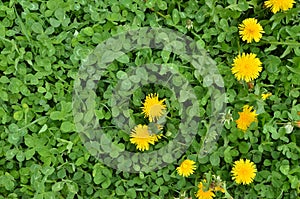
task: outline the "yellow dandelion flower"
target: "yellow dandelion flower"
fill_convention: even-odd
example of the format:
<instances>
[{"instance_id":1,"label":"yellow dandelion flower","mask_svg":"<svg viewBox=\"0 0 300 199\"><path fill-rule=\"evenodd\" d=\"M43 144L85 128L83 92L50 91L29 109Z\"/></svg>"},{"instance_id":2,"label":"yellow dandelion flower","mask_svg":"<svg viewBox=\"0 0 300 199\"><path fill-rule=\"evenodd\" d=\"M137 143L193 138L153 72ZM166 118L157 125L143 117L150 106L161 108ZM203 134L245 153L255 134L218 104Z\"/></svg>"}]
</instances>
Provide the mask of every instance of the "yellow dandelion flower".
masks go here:
<instances>
[{"instance_id":1,"label":"yellow dandelion flower","mask_svg":"<svg viewBox=\"0 0 300 199\"><path fill-rule=\"evenodd\" d=\"M257 59L255 54L252 53L248 54L243 53L242 55L238 55L233 61L235 62L231 65L233 66L231 70L237 79L238 80L244 80L247 82L249 82L257 78L262 70L261 64L262 66L262 64L258 57Z\"/></svg>"},{"instance_id":2,"label":"yellow dandelion flower","mask_svg":"<svg viewBox=\"0 0 300 199\"><path fill-rule=\"evenodd\" d=\"M293 4L296 2L293 0L268 0L264 2L264 4L266 7L271 9L271 10L274 14L281 10L285 11L293 7Z\"/></svg>"},{"instance_id":3,"label":"yellow dandelion flower","mask_svg":"<svg viewBox=\"0 0 300 199\"><path fill-rule=\"evenodd\" d=\"M165 108L166 110L166 105L163 104L165 100L166 99L160 100L158 99L158 95L154 94L149 94L146 98L145 102L143 104L144 106L142 107L143 111L142 113L145 114L145 117L148 117L150 122L156 121L157 119L163 115Z\"/></svg>"},{"instance_id":4,"label":"yellow dandelion flower","mask_svg":"<svg viewBox=\"0 0 300 199\"><path fill-rule=\"evenodd\" d=\"M257 121L257 117L256 110L253 110L252 112L253 107L248 105L244 105L246 106L243 106L243 112L239 112L239 118L240 119L236 120L237 126L237 128L242 129L240 130L246 131L251 124L253 122Z\"/></svg>"},{"instance_id":5,"label":"yellow dandelion flower","mask_svg":"<svg viewBox=\"0 0 300 199\"><path fill-rule=\"evenodd\" d=\"M241 183L245 185L245 184L249 184L252 182L256 175L257 170L255 164L249 160L247 158L245 161L242 159L239 160L234 162L234 166L231 172L233 176L232 177L233 181L234 179L236 183L241 184Z\"/></svg>"},{"instance_id":6,"label":"yellow dandelion flower","mask_svg":"<svg viewBox=\"0 0 300 199\"><path fill-rule=\"evenodd\" d=\"M225 189L221 186L215 186L214 189L215 192L219 191L223 193L225 193Z\"/></svg>"},{"instance_id":7,"label":"yellow dandelion flower","mask_svg":"<svg viewBox=\"0 0 300 199\"><path fill-rule=\"evenodd\" d=\"M267 0L269 1L265 1L264 4L267 8L271 8L271 11L274 13L278 13L276 12L280 11L280 6L281 8L280 4L280 0Z\"/></svg>"},{"instance_id":8,"label":"yellow dandelion flower","mask_svg":"<svg viewBox=\"0 0 300 199\"><path fill-rule=\"evenodd\" d=\"M265 100L269 97L272 96L272 93L267 93L265 94L261 94L262 99Z\"/></svg>"},{"instance_id":9,"label":"yellow dandelion flower","mask_svg":"<svg viewBox=\"0 0 300 199\"><path fill-rule=\"evenodd\" d=\"M139 150L143 151L145 150L149 150L149 144L154 144L155 140L155 137L149 134L148 127L147 125L143 125L139 124L132 130L130 137L130 141L132 144L136 144L136 148Z\"/></svg>"},{"instance_id":10,"label":"yellow dandelion flower","mask_svg":"<svg viewBox=\"0 0 300 199\"><path fill-rule=\"evenodd\" d=\"M281 10L285 11L293 7L293 4L296 2L293 0L281 0Z\"/></svg>"},{"instance_id":11,"label":"yellow dandelion flower","mask_svg":"<svg viewBox=\"0 0 300 199\"><path fill-rule=\"evenodd\" d=\"M163 134L159 132L163 129L163 126L159 124L151 122L148 125L148 131L150 132L151 136L155 137L154 138L154 141L157 142L163 137Z\"/></svg>"},{"instance_id":12,"label":"yellow dandelion flower","mask_svg":"<svg viewBox=\"0 0 300 199\"><path fill-rule=\"evenodd\" d=\"M160 138L161 139L163 136L163 134L161 133L159 134L155 134L151 135L153 136L155 142L158 142Z\"/></svg>"},{"instance_id":13,"label":"yellow dandelion flower","mask_svg":"<svg viewBox=\"0 0 300 199\"><path fill-rule=\"evenodd\" d=\"M192 160L187 160L189 159L185 160L181 163L179 167L176 168L177 171L179 175L184 176L182 177L187 177L194 173L195 168L196 170L195 162Z\"/></svg>"},{"instance_id":14,"label":"yellow dandelion flower","mask_svg":"<svg viewBox=\"0 0 300 199\"><path fill-rule=\"evenodd\" d=\"M204 190L202 182L201 181L198 185L198 190L196 196L199 199L211 199L216 196L214 195L216 194L214 194L212 189L208 189L207 191Z\"/></svg>"},{"instance_id":15,"label":"yellow dandelion flower","mask_svg":"<svg viewBox=\"0 0 300 199\"><path fill-rule=\"evenodd\" d=\"M243 21L239 26L239 31L240 37L241 37L243 41L247 41L247 43L251 43L253 39L256 43L257 42L262 38L262 33L264 33L262 26L257 22L257 19L253 18L248 18L244 20Z\"/></svg>"}]
</instances>

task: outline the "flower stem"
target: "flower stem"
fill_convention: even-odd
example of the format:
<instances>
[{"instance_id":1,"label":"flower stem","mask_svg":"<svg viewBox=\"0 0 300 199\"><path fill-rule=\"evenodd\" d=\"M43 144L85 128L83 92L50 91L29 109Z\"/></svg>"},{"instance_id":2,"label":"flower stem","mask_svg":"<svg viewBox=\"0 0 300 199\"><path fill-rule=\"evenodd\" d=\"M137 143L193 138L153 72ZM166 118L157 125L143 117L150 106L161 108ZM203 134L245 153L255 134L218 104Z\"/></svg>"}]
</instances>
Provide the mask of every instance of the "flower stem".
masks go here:
<instances>
[{"instance_id":1,"label":"flower stem","mask_svg":"<svg viewBox=\"0 0 300 199\"><path fill-rule=\"evenodd\" d=\"M20 128L19 131L27 128L32 125L45 118L46 117L41 117L37 119L29 124L24 126L25 127Z\"/></svg>"},{"instance_id":2,"label":"flower stem","mask_svg":"<svg viewBox=\"0 0 300 199\"><path fill-rule=\"evenodd\" d=\"M280 45L295 46L300 46L300 43L296 42L285 42L271 41L266 41L266 40L261 42L274 45Z\"/></svg>"},{"instance_id":3,"label":"flower stem","mask_svg":"<svg viewBox=\"0 0 300 199\"><path fill-rule=\"evenodd\" d=\"M166 19L169 18L167 16L158 11L156 11L152 8L149 9L162 17Z\"/></svg>"}]
</instances>

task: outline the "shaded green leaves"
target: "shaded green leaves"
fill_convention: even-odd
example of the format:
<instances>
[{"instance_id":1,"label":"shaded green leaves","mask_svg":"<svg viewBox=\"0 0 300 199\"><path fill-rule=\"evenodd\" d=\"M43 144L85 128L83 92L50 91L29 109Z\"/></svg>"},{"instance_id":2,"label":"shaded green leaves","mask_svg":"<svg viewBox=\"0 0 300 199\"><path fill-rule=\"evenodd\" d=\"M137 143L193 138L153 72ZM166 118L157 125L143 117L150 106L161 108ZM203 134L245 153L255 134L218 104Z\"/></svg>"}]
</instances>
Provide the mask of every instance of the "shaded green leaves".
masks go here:
<instances>
[{"instance_id":1,"label":"shaded green leaves","mask_svg":"<svg viewBox=\"0 0 300 199\"><path fill-rule=\"evenodd\" d=\"M41 24L37 22L34 22L31 27L31 28L33 31L34 32L38 34L42 34L44 32L43 28Z\"/></svg>"},{"instance_id":2,"label":"shaded green leaves","mask_svg":"<svg viewBox=\"0 0 300 199\"><path fill-rule=\"evenodd\" d=\"M9 191L12 191L14 189L15 185L15 180L13 176L6 172L5 173L5 174L0 176L0 184L2 187L3 185L5 189Z\"/></svg>"},{"instance_id":3,"label":"shaded green leaves","mask_svg":"<svg viewBox=\"0 0 300 199\"><path fill-rule=\"evenodd\" d=\"M62 131L63 132L68 133L66 132L71 132L75 130L75 127L73 123L67 121L62 123L60 128Z\"/></svg>"}]
</instances>

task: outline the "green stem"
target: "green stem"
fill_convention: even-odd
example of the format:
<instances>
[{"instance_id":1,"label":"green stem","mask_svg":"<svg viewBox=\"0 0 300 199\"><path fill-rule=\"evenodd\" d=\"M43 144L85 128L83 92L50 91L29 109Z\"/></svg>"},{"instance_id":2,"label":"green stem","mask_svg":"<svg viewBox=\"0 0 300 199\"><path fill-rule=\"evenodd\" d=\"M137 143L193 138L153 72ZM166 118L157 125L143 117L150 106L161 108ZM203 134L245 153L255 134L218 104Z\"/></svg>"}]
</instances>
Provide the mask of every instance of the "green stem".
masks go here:
<instances>
[{"instance_id":1,"label":"green stem","mask_svg":"<svg viewBox=\"0 0 300 199\"><path fill-rule=\"evenodd\" d=\"M191 33L199 39L201 39L201 37L196 33L192 30Z\"/></svg>"},{"instance_id":2,"label":"green stem","mask_svg":"<svg viewBox=\"0 0 300 199\"><path fill-rule=\"evenodd\" d=\"M280 45L295 46L300 46L300 43L295 43L297 42L293 43L295 42L285 42L271 41L262 41L262 43L270 44L275 45Z\"/></svg>"},{"instance_id":3,"label":"green stem","mask_svg":"<svg viewBox=\"0 0 300 199\"><path fill-rule=\"evenodd\" d=\"M100 103L100 105L103 105L111 114L111 111L109 107L103 103Z\"/></svg>"},{"instance_id":4,"label":"green stem","mask_svg":"<svg viewBox=\"0 0 300 199\"><path fill-rule=\"evenodd\" d=\"M233 199L233 198L229 193L227 189L226 182L224 182L224 184L225 196L224 197L228 199Z\"/></svg>"},{"instance_id":5,"label":"green stem","mask_svg":"<svg viewBox=\"0 0 300 199\"><path fill-rule=\"evenodd\" d=\"M45 118L46 117L42 117L40 118L39 118L29 124L24 126L25 127L20 128L19 131L27 128L32 125Z\"/></svg>"},{"instance_id":6,"label":"green stem","mask_svg":"<svg viewBox=\"0 0 300 199\"><path fill-rule=\"evenodd\" d=\"M27 119L28 121L27 117L28 119L27 111L25 111L25 124L27 124Z\"/></svg>"},{"instance_id":7,"label":"green stem","mask_svg":"<svg viewBox=\"0 0 300 199\"><path fill-rule=\"evenodd\" d=\"M16 13L17 21L18 21L20 26L21 26L21 32L23 33L30 44L32 48L32 46L31 40L27 32L26 26L25 25L20 17L17 12L17 10L14 6L15 15Z\"/></svg>"},{"instance_id":8,"label":"green stem","mask_svg":"<svg viewBox=\"0 0 300 199\"><path fill-rule=\"evenodd\" d=\"M156 11L152 8L149 9L154 12L164 18L167 19L168 17L161 13L162 12Z\"/></svg>"},{"instance_id":9,"label":"green stem","mask_svg":"<svg viewBox=\"0 0 300 199\"><path fill-rule=\"evenodd\" d=\"M177 2L178 10L180 13L181 11L181 9L180 2Z\"/></svg>"},{"instance_id":10,"label":"green stem","mask_svg":"<svg viewBox=\"0 0 300 199\"><path fill-rule=\"evenodd\" d=\"M1 36L0 37L1 41L2 40L10 43L13 44L13 42Z\"/></svg>"},{"instance_id":11,"label":"green stem","mask_svg":"<svg viewBox=\"0 0 300 199\"><path fill-rule=\"evenodd\" d=\"M163 15L161 12L157 11L156 13L162 17L166 19L167 19L167 16Z\"/></svg>"},{"instance_id":12,"label":"green stem","mask_svg":"<svg viewBox=\"0 0 300 199\"><path fill-rule=\"evenodd\" d=\"M287 123L277 123L275 124L285 125L289 123Z\"/></svg>"}]
</instances>

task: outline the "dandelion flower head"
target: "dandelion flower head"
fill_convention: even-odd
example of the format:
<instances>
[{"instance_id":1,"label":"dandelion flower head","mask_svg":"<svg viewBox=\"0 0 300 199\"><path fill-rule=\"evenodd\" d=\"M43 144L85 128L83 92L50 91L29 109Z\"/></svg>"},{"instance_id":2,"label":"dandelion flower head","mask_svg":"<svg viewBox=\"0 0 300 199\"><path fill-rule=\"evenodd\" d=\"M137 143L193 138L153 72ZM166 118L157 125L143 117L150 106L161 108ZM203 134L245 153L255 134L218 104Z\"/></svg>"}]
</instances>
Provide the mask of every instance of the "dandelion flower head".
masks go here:
<instances>
[{"instance_id":1,"label":"dandelion flower head","mask_svg":"<svg viewBox=\"0 0 300 199\"><path fill-rule=\"evenodd\" d=\"M265 100L269 97L272 96L272 93L264 93L266 94L261 94L262 99Z\"/></svg>"},{"instance_id":2,"label":"dandelion flower head","mask_svg":"<svg viewBox=\"0 0 300 199\"><path fill-rule=\"evenodd\" d=\"M241 159L239 160L234 162L234 167L233 167L231 172L232 174L232 179L238 184L249 184L252 182L256 175L257 170L255 164L249 160L247 159L245 160Z\"/></svg>"},{"instance_id":3,"label":"dandelion flower head","mask_svg":"<svg viewBox=\"0 0 300 199\"><path fill-rule=\"evenodd\" d=\"M248 129L252 122L253 122L257 121L257 117L256 110L253 110L252 112L253 107L248 105L244 105L246 106L243 106L243 111L238 113L239 114L239 118L237 121L236 119L237 127L238 128L242 130L245 131Z\"/></svg>"},{"instance_id":4,"label":"dandelion flower head","mask_svg":"<svg viewBox=\"0 0 300 199\"><path fill-rule=\"evenodd\" d=\"M213 199L214 196L215 198L215 194L214 194L212 189L208 189L206 192L204 189L203 184L201 181L198 185L198 190L196 196L199 199Z\"/></svg>"},{"instance_id":5,"label":"dandelion flower head","mask_svg":"<svg viewBox=\"0 0 300 199\"><path fill-rule=\"evenodd\" d=\"M293 7L293 4L296 2L293 0L268 0L264 2L264 4L266 7L271 9L271 10L274 14L280 11L281 10L285 11Z\"/></svg>"},{"instance_id":6,"label":"dandelion flower head","mask_svg":"<svg viewBox=\"0 0 300 199\"><path fill-rule=\"evenodd\" d=\"M262 26L257 22L257 19L253 18L248 18L244 20L243 20L241 24L239 26L239 33L243 41L247 41L247 43L251 43L253 39L256 43L257 42L262 38L262 33L264 33Z\"/></svg>"},{"instance_id":7,"label":"dandelion flower head","mask_svg":"<svg viewBox=\"0 0 300 199\"><path fill-rule=\"evenodd\" d=\"M143 104L142 111L143 109L142 113L145 114L145 117L148 117L150 122L157 121L157 119L163 115L165 108L166 110L166 106L164 103L165 99L161 100L158 99L158 95L154 94L148 94L150 95L146 96L145 102Z\"/></svg>"},{"instance_id":8,"label":"dandelion flower head","mask_svg":"<svg viewBox=\"0 0 300 199\"><path fill-rule=\"evenodd\" d=\"M238 81L239 80L244 80L247 82L249 82L257 78L262 70L261 64L262 66L262 64L258 57L257 59L256 56L256 54L252 53L248 54L243 53L242 55L238 55L233 61L235 62L231 65L234 66L231 68L232 74L234 74Z\"/></svg>"},{"instance_id":9,"label":"dandelion flower head","mask_svg":"<svg viewBox=\"0 0 300 199\"><path fill-rule=\"evenodd\" d=\"M147 125L143 125L139 124L132 130L130 137L131 137L130 140L131 143L136 145L136 148L141 151L148 150L149 150L149 146L150 144L154 144L156 138L153 136L149 134L148 127Z\"/></svg>"},{"instance_id":10,"label":"dandelion flower head","mask_svg":"<svg viewBox=\"0 0 300 199\"><path fill-rule=\"evenodd\" d=\"M192 160L186 159L188 160L185 160L181 163L179 167L176 168L177 171L179 175L184 176L182 177L187 177L194 173L195 168L196 170L195 162Z\"/></svg>"}]
</instances>

